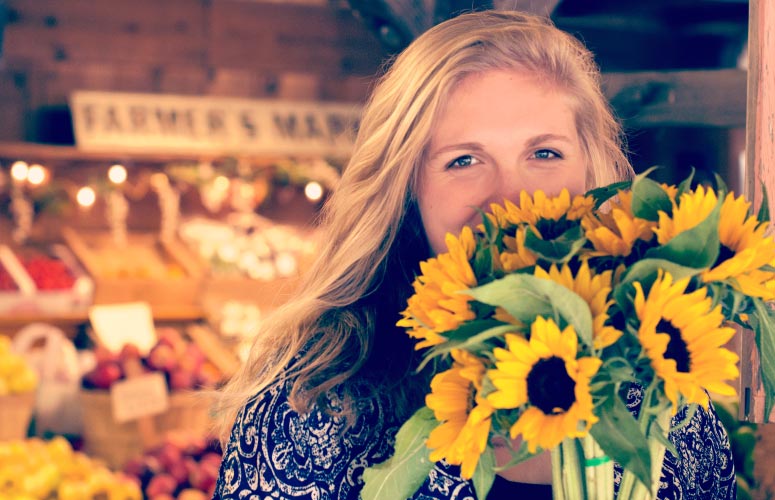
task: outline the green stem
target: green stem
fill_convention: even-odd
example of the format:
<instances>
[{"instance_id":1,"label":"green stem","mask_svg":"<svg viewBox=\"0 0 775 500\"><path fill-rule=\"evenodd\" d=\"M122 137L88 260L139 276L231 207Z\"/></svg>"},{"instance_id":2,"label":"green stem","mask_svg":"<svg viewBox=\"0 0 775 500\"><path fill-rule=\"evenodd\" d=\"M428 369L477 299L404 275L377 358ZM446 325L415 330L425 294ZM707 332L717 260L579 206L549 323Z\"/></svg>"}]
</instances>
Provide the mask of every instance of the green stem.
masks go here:
<instances>
[{"instance_id":1,"label":"green stem","mask_svg":"<svg viewBox=\"0 0 775 500\"><path fill-rule=\"evenodd\" d=\"M584 464L586 480L586 486L588 498L598 500L613 500L614 496L613 467L613 462L603 451L592 436L588 435L581 439L585 458Z\"/></svg>"},{"instance_id":2,"label":"green stem","mask_svg":"<svg viewBox=\"0 0 775 500\"><path fill-rule=\"evenodd\" d=\"M551 451L552 473L552 480L553 500L566 500L565 490L563 484L563 465L562 444L554 447Z\"/></svg>"}]
</instances>

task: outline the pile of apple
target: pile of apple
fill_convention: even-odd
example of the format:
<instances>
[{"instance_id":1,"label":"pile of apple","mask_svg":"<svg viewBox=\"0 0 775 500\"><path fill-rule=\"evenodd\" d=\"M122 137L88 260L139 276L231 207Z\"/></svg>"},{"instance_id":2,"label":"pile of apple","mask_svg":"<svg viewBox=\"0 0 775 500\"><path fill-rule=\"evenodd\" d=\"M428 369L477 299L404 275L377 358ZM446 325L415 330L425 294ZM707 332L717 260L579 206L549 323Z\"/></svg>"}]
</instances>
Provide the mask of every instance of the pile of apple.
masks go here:
<instances>
[{"instance_id":1,"label":"pile of apple","mask_svg":"<svg viewBox=\"0 0 775 500\"><path fill-rule=\"evenodd\" d=\"M139 363L145 373L155 371L164 373L170 391L175 391L205 388L214 388L224 377L220 370L206 358L205 354L198 345L186 339L177 329L170 327L159 327L157 331L157 340L146 356L142 356L136 345L126 343L117 354L101 346L95 347L95 367L83 376L82 385L85 389L109 389L112 384L127 377L127 370L130 365Z\"/></svg>"},{"instance_id":2,"label":"pile of apple","mask_svg":"<svg viewBox=\"0 0 775 500\"><path fill-rule=\"evenodd\" d=\"M14 279L0 262L0 291L15 291L19 289Z\"/></svg>"},{"instance_id":3,"label":"pile of apple","mask_svg":"<svg viewBox=\"0 0 775 500\"><path fill-rule=\"evenodd\" d=\"M38 375L24 357L12 351L10 338L4 335L0 335L0 396L12 394L19 394L32 392L36 389L38 382Z\"/></svg>"},{"instance_id":4,"label":"pile of apple","mask_svg":"<svg viewBox=\"0 0 775 500\"><path fill-rule=\"evenodd\" d=\"M67 290L73 288L76 279L65 263L60 259L39 253L31 253L22 257L20 261L38 290L46 291L51 290Z\"/></svg>"},{"instance_id":5,"label":"pile of apple","mask_svg":"<svg viewBox=\"0 0 775 500\"><path fill-rule=\"evenodd\" d=\"M222 456L218 441L184 432L168 434L161 445L127 462L122 472L137 479L146 498L150 500L209 500L213 496Z\"/></svg>"},{"instance_id":6,"label":"pile of apple","mask_svg":"<svg viewBox=\"0 0 775 500\"><path fill-rule=\"evenodd\" d=\"M69 442L61 436L56 436L50 442L35 438L13 441L0 441L0 498L5 499L36 500L40 499L75 500L96 500L100 499L123 500L143 500L139 480L122 472L112 472L100 462L92 459L80 452L74 451Z\"/></svg>"}]
</instances>

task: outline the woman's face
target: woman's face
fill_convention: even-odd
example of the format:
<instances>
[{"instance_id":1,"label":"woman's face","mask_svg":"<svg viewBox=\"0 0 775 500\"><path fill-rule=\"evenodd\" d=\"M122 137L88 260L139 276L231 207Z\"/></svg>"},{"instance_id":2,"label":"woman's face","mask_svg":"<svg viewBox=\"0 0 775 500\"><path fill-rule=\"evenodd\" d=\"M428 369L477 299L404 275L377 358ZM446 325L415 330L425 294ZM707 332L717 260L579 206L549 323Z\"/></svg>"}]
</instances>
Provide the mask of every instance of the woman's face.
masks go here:
<instances>
[{"instance_id":1,"label":"woman's face","mask_svg":"<svg viewBox=\"0 0 775 500\"><path fill-rule=\"evenodd\" d=\"M464 225L475 226L482 221L477 208L488 211L491 203L502 204L505 198L518 202L520 190L531 192L541 188L547 195L556 195L565 187L574 195L585 191L585 160L575 127L570 98L552 87L540 84L536 78L520 71L493 71L467 76L450 94L433 133L425 163L421 166L418 201L425 232L434 253L446 252L445 234L449 232L457 235Z\"/></svg>"}]
</instances>

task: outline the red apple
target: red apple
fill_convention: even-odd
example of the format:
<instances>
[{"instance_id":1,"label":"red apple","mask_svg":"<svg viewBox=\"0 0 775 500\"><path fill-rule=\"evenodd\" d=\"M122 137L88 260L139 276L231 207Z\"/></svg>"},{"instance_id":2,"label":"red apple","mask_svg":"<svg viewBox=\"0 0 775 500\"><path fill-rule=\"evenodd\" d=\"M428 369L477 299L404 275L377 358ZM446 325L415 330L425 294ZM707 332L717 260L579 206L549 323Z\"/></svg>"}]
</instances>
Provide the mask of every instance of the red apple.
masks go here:
<instances>
[{"instance_id":1,"label":"red apple","mask_svg":"<svg viewBox=\"0 0 775 500\"><path fill-rule=\"evenodd\" d=\"M171 371L169 380L170 390L174 391L179 390L189 390L194 388L196 380L194 373L179 367Z\"/></svg>"},{"instance_id":2,"label":"red apple","mask_svg":"<svg viewBox=\"0 0 775 500\"><path fill-rule=\"evenodd\" d=\"M97 365L103 364L111 362L115 362L118 360L118 356L107 348L101 345L97 345L94 349L95 361Z\"/></svg>"},{"instance_id":3,"label":"red apple","mask_svg":"<svg viewBox=\"0 0 775 500\"><path fill-rule=\"evenodd\" d=\"M158 344L150 350L146 361L148 366L152 369L166 372L168 373L174 370L178 366L177 357L173 348L166 344Z\"/></svg>"},{"instance_id":4,"label":"red apple","mask_svg":"<svg viewBox=\"0 0 775 500\"><path fill-rule=\"evenodd\" d=\"M185 369L193 373L198 373L206 359L205 355L199 346L190 342L186 347L184 353L179 359L179 365Z\"/></svg>"},{"instance_id":5,"label":"red apple","mask_svg":"<svg viewBox=\"0 0 775 500\"><path fill-rule=\"evenodd\" d=\"M91 371L87 373L84 377L87 386L91 385L95 388L100 389L109 389L113 383L122 378L123 372L117 362L106 362L98 365Z\"/></svg>"},{"instance_id":6,"label":"red apple","mask_svg":"<svg viewBox=\"0 0 775 500\"><path fill-rule=\"evenodd\" d=\"M153 477L146 487L145 492L147 496L153 498L159 495L172 495L177 487L177 482L173 477L166 473L162 473Z\"/></svg>"},{"instance_id":7,"label":"red apple","mask_svg":"<svg viewBox=\"0 0 775 500\"><path fill-rule=\"evenodd\" d=\"M189 472L186 466L185 460L183 458L179 461L169 464L166 472L176 480L178 486L184 486L188 483Z\"/></svg>"},{"instance_id":8,"label":"red apple","mask_svg":"<svg viewBox=\"0 0 775 500\"><path fill-rule=\"evenodd\" d=\"M152 452L153 456L156 456L163 469L168 473L175 464L182 463L183 459L183 454L181 449L172 443L166 442Z\"/></svg>"},{"instance_id":9,"label":"red apple","mask_svg":"<svg viewBox=\"0 0 775 500\"><path fill-rule=\"evenodd\" d=\"M186 348L187 342L179 331L172 327L158 327L156 330L158 340L156 345L167 345L173 348L177 355L182 355Z\"/></svg>"},{"instance_id":10,"label":"red apple","mask_svg":"<svg viewBox=\"0 0 775 500\"><path fill-rule=\"evenodd\" d=\"M199 467L195 469L191 475L189 475L189 482L192 487L202 491L208 491L216 484L220 467L213 467L209 464L200 462Z\"/></svg>"},{"instance_id":11,"label":"red apple","mask_svg":"<svg viewBox=\"0 0 775 500\"><path fill-rule=\"evenodd\" d=\"M215 468L219 468L222 460L222 455L218 453L214 452L208 452L203 455L200 459L200 463L208 463L211 467L215 465Z\"/></svg>"}]
</instances>

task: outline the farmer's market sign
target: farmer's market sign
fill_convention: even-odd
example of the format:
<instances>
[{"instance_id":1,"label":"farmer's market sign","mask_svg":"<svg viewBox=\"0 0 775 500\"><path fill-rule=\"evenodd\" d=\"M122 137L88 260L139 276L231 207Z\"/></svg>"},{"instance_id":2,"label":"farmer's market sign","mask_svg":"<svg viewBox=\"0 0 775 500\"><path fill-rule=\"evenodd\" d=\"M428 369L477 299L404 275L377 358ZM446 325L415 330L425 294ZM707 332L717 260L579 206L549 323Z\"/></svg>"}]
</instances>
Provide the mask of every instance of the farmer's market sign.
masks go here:
<instances>
[{"instance_id":1,"label":"farmer's market sign","mask_svg":"<svg viewBox=\"0 0 775 500\"><path fill-rule=\"evenodd\" d=\"M77 146L86 151L130 151L163 153L178 152L226 154L277 154L347 156L351 151L361 111L361 105L356 103L341 103L265 100L213 97L82 91L76 91L71 95L70 104Z\"/></svg>"}]
</instances>

